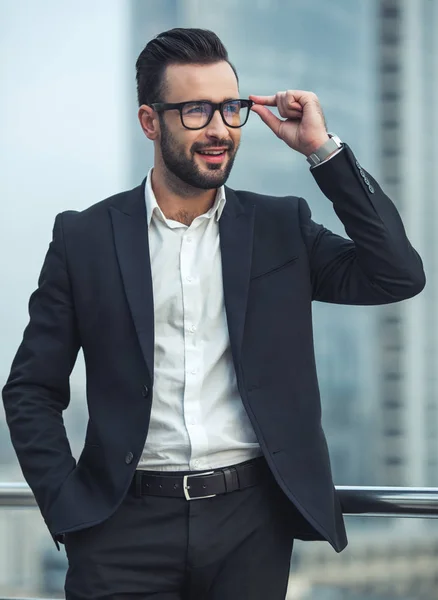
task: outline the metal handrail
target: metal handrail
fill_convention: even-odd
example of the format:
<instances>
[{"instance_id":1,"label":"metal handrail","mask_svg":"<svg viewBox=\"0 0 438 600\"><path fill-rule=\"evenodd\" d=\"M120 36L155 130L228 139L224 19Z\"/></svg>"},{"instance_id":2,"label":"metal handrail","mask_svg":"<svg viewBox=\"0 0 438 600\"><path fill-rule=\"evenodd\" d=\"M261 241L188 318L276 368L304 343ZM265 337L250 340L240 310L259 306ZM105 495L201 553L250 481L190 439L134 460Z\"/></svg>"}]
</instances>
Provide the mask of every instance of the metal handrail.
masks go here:
<instances>
[{"instance_id":1,"label":"metal handrail","mask_svg":"<svg viewBox=\"0 0 438 600\"><path fill-rule=\"evenodd\" d=\"M438 488L386 487L360 486L336 486L344 515L351 515L375 517L379 516L394 517L421 517L438 518ZM26 483L14 483L0 482L0 507L6 508L29 507L35 507L36 503L33 494Z\"/></svg>"},{"instance_id":2,"label":"metal handrail","mask_svg":"<svg viewBox=\"0 0 438 600\"><path fill-rule=\"evenodd\" d=\"M418 517L438 518L438 487L385 487L363 486L336 486L340 499L344 515L378 517L382 516L389 517Z\"/></svg>"},{"instance_id":3,"label":"metal handrail","mask_svg":"<svg viewBox=\"0 0 438 600\"><path fill-rule=\"evenodd\" d=\"M36 502L33 494L27 483L16 482L0 482L0 507L7 508L30 507L36 507Z\"/></svg>"}]
</instances>

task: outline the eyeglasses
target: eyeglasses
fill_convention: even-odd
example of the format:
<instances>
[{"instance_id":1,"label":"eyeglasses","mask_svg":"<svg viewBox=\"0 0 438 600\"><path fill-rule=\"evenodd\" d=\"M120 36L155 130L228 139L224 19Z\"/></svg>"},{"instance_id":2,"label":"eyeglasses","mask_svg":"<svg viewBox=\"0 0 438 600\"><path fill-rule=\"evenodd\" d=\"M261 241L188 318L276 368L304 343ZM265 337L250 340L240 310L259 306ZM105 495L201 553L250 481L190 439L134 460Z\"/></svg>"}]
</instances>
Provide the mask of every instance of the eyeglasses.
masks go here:
<instances>
[{"instance_id":1,"label":"eyeglasses","mask_svg":"<svg viewBox=\"0 0 438 600\"><path fill-rule=\"evenodd\" d=\"M150 105L155 111L160 112L171 110L179 110L182 125L186 128L192 130L197 130L206 127L212 119L215 111L219 110L224 123L229 127L234 128L239 128L246 124L253 101L245 99L234 99L219 103L215 103L208 101L195 101L176 103L154 103Z\"/></svg>"}]
</instances>

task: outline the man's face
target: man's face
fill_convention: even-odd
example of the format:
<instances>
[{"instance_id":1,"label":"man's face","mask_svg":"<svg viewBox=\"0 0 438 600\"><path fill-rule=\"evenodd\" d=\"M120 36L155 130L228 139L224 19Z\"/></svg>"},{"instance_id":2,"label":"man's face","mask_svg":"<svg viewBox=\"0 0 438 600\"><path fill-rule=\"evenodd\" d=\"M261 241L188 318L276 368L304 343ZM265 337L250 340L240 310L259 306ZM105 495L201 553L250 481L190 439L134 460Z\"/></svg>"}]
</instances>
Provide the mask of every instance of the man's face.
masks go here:
<instances>
[{"instance_id":1,"label":"man's face","mask_svg":"<svg viewBox=\"0 0 438 600\"><path fill-rule=\"evenodd\" d=\"M160 114L160 137L159 141L162 158L167 169L175 176L185 183L193 187L203 189L212 189L222 186L228 179L240 141L241 130L228 127L223 121L219 111L215 111L212 120L205 128L197 130L190 130L183 127L178 110L170 110ZM173 103L200 100L208 100L212 102L221 102L225 100L240 98L236 78L232 69L228 63L224 61L208 65L171 65L165 71L165 93L164 102ZM221 155L212 157L201 153L210 150L224 150Z\"/></svg>"}]
</instances>

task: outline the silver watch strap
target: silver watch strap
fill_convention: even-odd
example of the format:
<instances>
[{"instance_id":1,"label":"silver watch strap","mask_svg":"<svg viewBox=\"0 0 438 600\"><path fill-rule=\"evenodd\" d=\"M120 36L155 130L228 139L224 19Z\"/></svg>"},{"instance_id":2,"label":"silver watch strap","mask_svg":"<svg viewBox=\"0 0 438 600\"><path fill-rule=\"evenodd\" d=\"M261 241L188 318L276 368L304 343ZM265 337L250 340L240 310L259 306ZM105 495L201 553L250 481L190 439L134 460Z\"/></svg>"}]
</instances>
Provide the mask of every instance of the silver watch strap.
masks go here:
<instances>
[{"instance_id":1,"label":"silver watch strap","mask_svg":"<svg viewBox=\"0 0 438 600\"><path fill-rule=\"evenodd\" d=\"M329 139L323 144L314 152L308 156L306 160L311 166L315 166L319 164L323 161L336 150L342 147L342 143L340 139L337 135L332 133L328 133Z\"/></svg>"}]
</instances>

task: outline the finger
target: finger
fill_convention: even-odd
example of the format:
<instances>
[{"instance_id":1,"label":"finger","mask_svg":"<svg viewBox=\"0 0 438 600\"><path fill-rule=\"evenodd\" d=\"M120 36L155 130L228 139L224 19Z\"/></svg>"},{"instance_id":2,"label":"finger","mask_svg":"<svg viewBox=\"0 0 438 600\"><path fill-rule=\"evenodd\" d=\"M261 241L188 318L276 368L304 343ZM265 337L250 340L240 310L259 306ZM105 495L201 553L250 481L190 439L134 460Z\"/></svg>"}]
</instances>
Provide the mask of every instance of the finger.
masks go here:
<instances>
[{"instance_id":1,"label":"finger","mask_svg":"<svg viewBox=\"0 0 438 600\"><path fill-rule=\"evenodd\" d=\"M257 113L263 121L263 122L267 124L274 133L278 136L280 126L282 122L279 118L274 115L269 109L264 106L258 105L254 105L251 109L252 111Z\"/></svg>"},{"instance_id":2,"label":"finger","mask_svg":"<svg viewBox=\"0 0 438 600\"><path fill-rule=\"evenodd\" d=\"M249 95L249 99L251 99L255 104L259 105L272 106L276 106L277 104L276 95L266 96Z\"/></svg>"},{"instance_id":3,"label":"finger","mask_svg":"<svg viewBox=\"0 0 438 600\"><path fill-rule=\"evenodd\" d=\"M281 107L283 110L288 111L296 111L302 113L303 109L303 107L299 102L295 101L291 102L292 101L287 101L285 98L283 102L279 104L279 108Z\"/></svg>"},{"instance_id":4,"label":"finger","mask_svg":"<svg viewBox=\"0 0 438 600\"><path fill-rule=\"evenodd\" d=\"M291 104L287 104L286 102L280 102L278 106L278 111L281 117L288 119L301 118L303 117L303 108L299 104L295 103Z\"/></svg>"},{"instance_id":5,"label":"finger","mask_svg":"<svg viewBox=\"0 0 438 600\"><path fill-rule=\"evenodd\" d=\"M284 118L294 118L296 112L298 112L302 115L303 107L300 103L292 91L278 93L277 104L278 110L280 115Z\"/></svg>"},{"instance_id":6,"label":"finger","mask_svg":"<svg viewBox=\"0 0 438 600\"><path fill-rule=\"evenodd\" d=\"M303 114L302 110L293 110L289 109L285 117L288 120L300 120L303 118Z\"/></svg>"},{"instance_id":7,"label":"finger","mask_svg":"<svg viewBox=\"0 0 438 600\"><path fill-rule=\"evenodd\" d=\"M319 100L316 94L312 92L301 90L288 90L287 95L289 99L299 103L302 107L309 103L315 103L315 102L319 103Z\"/></svg>"},{"instance_id":8,"label":"finger","mask_svg":"<svg viewBox=\"0 0 438 600\"><path fill-rule=\"evenodd\" d=\"M269 96L263 96L251 95L248 97L256 103L256 104L268 106L276 106L279 108L284 104L283 112L293 110L302 111L302 106L297 100L292 103L288 104L286 96L287 92L279 92L275 95ZM288 116L287 114L282 116Z\"/></svg>"}]
</instances>

